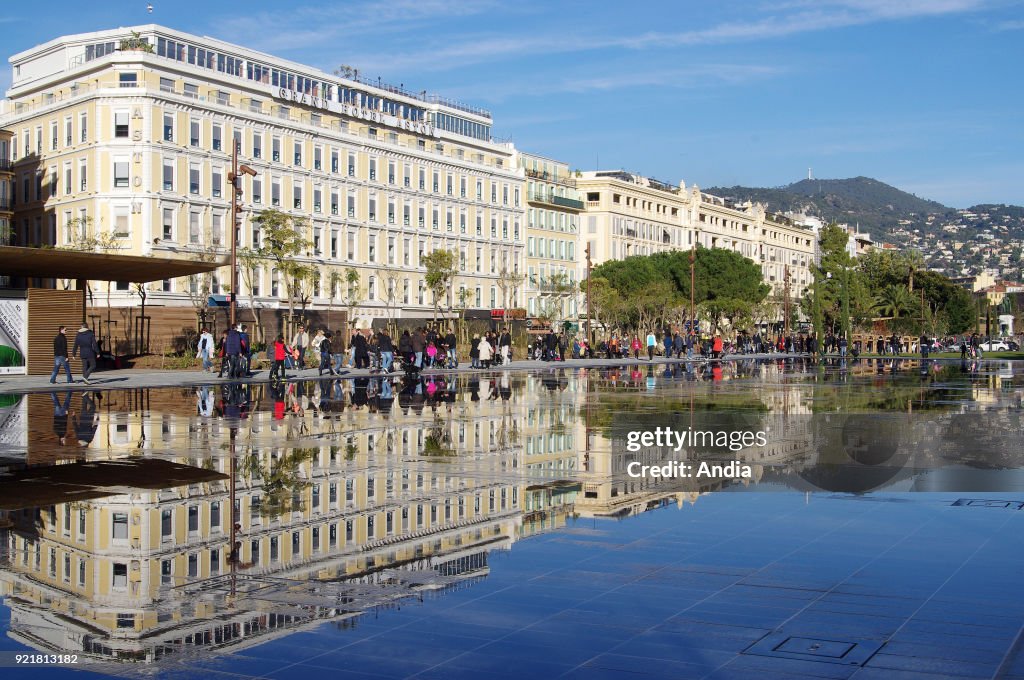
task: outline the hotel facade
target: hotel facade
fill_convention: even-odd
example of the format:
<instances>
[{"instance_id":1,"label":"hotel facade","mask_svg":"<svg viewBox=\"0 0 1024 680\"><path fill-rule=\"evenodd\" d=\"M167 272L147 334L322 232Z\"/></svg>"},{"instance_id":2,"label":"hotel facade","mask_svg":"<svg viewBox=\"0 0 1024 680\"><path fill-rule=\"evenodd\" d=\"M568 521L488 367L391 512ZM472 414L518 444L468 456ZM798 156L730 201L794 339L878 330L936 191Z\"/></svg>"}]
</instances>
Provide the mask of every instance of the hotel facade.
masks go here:
<instances>
[{"instance_id":1,"label":"hotel facade","mask_svg":"<svg viewBox=\"0 0 1024 680\"><path fill-rule=\"evenodd\" d=\"M230 245L232 145L255 176L242 175L238 247L259 249L265 237L252 217L272 207L297 220L309 247L294 259L314 269L308 292L310 306L327 307L348 267L360 274L360 316L426 316L433 307L420 258L441 247L459 254L457 285L466 289L469 308L492 308L498 300L498 270L520 270L525 242L523 181L511 145L491 141L491 113L476 107L361 79L356 71L335 75L216 40L149 25L58 38L12 57L13 80L2 125L10 131L16 217L9 243L14 245L98 248L122 254L225 258ZM198 277L150 284L148 305L188 305L191 298L229 293L230 274L226 266L207 282ZM286 283L268 261L239 283L239 301L242 306L287 307ZM137 304L138 294L116 283L111 305ZM441 308L458 304L450 291Z\"/></svg>"},{"instance_id":2,"label":"hotel facade","mask_svg":"<svg viewBox=\"0 0 1024 680\"><path fill-rule=\"evenodd\" d=\"M9 144L0 139L0 218L8 221L4 242L11 245L44 246L211 261L228 258L232 213L232 150L255 174L239 175L238 247L245 253L265 246L267 234L253 218L271 208L291 217L307 246L293 260L313 273L298 287L268 257L240 267L238 298L241 309L349 308L364 325L374 318L423 318L433 316L435 302L425 283L424 255L440 248L455 252L456 276L437 308L451 315L464 308L467 317L488 318L492 309L519 309L528 316L571 321L586 304L577 284L585 277L588 245L593 263L699 245L732 249L759 264L776 297L804 295L812 281L816 234L786 218L768 213L759 205L736 205L683 184L673 185L621 171L570 171L568 164L493 141L490 112L443 98L367 80L347 67L333 74L210 38L149 25L61 37L11 57L12 82L0 121ZM231 274L226 265L213 274L145 284L143 291L125 282L113 282L109 306L131 309L145 292L147 308L206 308L208 297L229 295ZM353 269L359 275L355 293L345 280Z\"/></svg>"},{"instance_id":3,"label":"hotel facade","mask_svg":"<svg viewBox=\"0 0 1024 680\"><path fill-rule=\"evenodd\" d=\"M701 192L697 186L674 185L620 170L616 171L589 171L580 173L577 185L585 201L581 241L584 248L589 244L593 264L634 256L673 250L690 250L695 243L701 247L733 250L760 266L765 283L771 286L773 296L784 296L788 280L790 297L797 298L805 295L813 282L812 267L815 260L817 236L810 228L798 225L785 216L769 213L759 204L738 205L722 198Z\"/></svg>"}]
</instances>

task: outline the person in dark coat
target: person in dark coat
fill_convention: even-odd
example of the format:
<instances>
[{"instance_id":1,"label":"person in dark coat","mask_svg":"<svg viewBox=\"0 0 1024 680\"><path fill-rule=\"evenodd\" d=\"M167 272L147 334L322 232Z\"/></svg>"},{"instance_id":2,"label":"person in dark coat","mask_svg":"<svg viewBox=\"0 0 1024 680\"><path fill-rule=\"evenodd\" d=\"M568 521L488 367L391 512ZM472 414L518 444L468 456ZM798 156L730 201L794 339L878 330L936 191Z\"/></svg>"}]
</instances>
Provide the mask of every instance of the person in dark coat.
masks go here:
<instances>
[{"instance_id":1,"label":"person in dark coat","mask_svg":"<svg viewBox=\"0 0 1024 680\"><path fill-rule=\"evenodd\" d=\"M90 384L89 378L93 370L95 370L99 349L94 333L84 322L76 335L73 347L73 356L81 356L82 364L83 383Z\"/></svg>"},{"instance_id":2,"label":"person in dark coat","mask_svg":"<svg viewBox=\"0 0 1024 680\"><path fill-rule=\"evenodd\" d=\"M73 379L68 360L68 346L65 326L59 326L58 333L53 340L54 354L54 366L49 383L54 384L62 366L66 374L67 383L72 383Z\"/></svg>"},{"instance_id":3,"label":"person in dark coat","mask_svg":"<svg viewBox=\"0 0 1024 680\"><path fill-rule=\"evenodd\" d=\"M369 346L366 338L361 332L357 332L353 337L352 344L354 351L354 355L355 369L364 368L368 369L370 367L369 350Z\"/></svg>"},{"instance_id":4,"label":"person in dark coat","mask_svg":"<svg viewBox=\"0 0 1024 680\"><path fill-rule=\"evenodd\" d=\"M56 392L51 392L51 398L54 405L53 428L61 446L66 445L66 440L68 428L68 422L72 393L69 391L65 392L63 402L59 401Z\"/></svg>"},{"instance_id":5,"label":"person in dark coat","mask_svg":"<svg viewBox=\"0 0 1024 680\"><path fill-rule=\"evenodd\" d=\"M230 378L235 378L240 376L241 372L241 356L243 349L242 335L237 328L230 328L227 333L224 342L224 353L226 358ZM224 367L222 363L222 372Z\"/></svg>"},{"instance_id":6,"label":"person in dark coat","mask_svg":"<svg viewBox=\"0 0 1024 680\"><path fill-rule=\"evenodd\" d=\"M387 373L391 371L394 355L393 343L387 329L383 329L378 333L377 343L378 351L380 352L381 362L380 366L382 372Z\"/></svg>"},{"instance_id":7,"label":"person in dark coat","mask_svg":"<svg viewBox=\"0 0 1024 680\"><path fill-rule=\"evenodd\" d=\"M458 368L457 345L457 338L453 330L449 330L444 340L450 360L451 364L454 368Z\"/></svg>"},{"instance_id":8,"label":"person in dark coat","mask_svg":"<svg viewBox=\"0 0 1024 680\"><path fill-rule=\"evenodd\" d=\"M471 342L470 355L472 368L480 368L482 367L479 360L479 351L480 337L477 333L473 338Z\"/></svg>"},{"instance_id":9,"label":"person in dark coat","mask_svg":"<svg viewBox=\"0 0 1024 680\"><path fill-rule=\"evenodd\" d=\"M416 330L412 336L412 350L415 356L414 360L417 368L420 369L423 367L423 356L426 346L426 339L422 328Z\"/></svg>"},{"instance_id":10,"label":"person in dark coat","mask_svg":"<svg viewBox=\"0 0 1024 680\"><path fill-rule=\"evenodd\" d=\"M415 357L412 347L412 338L408 330L404 330L398 341L398 350L404 361L413 361Z\"/></svg>"},{"instance_id":11,"label":"person in dark coat","mask_svg":"<svg viewBox=\"0 0 1024 680\"><path fill-rule=\"evenodd\" d=\"M99 424L99 416L96 409L95 401L101 399L99 392L96 393L95 398L91 392L83 392L81 399L81 408L74 422L76 435L79 445L84 446L88 446L94 438Z\"/></svg>"},{"instance_id":12,"label":"person in dark coat","mask_svg":"<svg viewBox=\"0 0 1024 680\"><path fill-rule=\"evenodd\" d=\"M318 369L318 375L322 375L325 369L332 375L337 374L331 364L332 354L331 338L333 334L326 333L320 341L319 347L320 355L320 363Z\"/></svg>"}]
</instances>

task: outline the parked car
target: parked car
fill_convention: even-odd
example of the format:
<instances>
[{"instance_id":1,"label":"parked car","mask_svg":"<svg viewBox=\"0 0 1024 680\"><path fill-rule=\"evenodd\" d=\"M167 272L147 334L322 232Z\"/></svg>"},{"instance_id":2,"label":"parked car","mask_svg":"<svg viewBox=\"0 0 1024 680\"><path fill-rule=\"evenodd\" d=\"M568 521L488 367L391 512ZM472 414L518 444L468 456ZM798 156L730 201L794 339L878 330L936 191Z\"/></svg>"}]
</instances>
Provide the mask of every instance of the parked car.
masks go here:
<instances>
[{"instance_id":1,"label":"parked car","mask_svg":"<svg viewBox=\"0 0 1024 680\"><path fill-rule=\"evenodd\" d=\"M986 352L995 351L1008 351L1009 347L1008 344L1001 340L990 340L980 343L979 347L981 350Z\"/></svg>"}]
</instances>

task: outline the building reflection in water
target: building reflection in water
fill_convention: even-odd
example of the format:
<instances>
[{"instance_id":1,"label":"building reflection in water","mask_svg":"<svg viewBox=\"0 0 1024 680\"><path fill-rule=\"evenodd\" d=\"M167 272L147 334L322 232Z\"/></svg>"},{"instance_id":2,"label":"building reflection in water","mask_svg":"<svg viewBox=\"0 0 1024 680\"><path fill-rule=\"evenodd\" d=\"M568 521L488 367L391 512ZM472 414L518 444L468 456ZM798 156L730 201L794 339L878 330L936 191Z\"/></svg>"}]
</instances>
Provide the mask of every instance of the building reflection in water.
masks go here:
<instances>
[{"instance_id":1,"label":"building reflection in water","mask_svg":"<svg viewBox=\"0 0 1024 680\"><path fill-rule=\"evenodd\" d=\"M694 503L702 493L779 476L778 469L801 470L827 455L837 427L828 414L838 402L877 394L877 386L851 390L848 381L862 369L874 380L874 368L830 366L822 372L791 362L740 362L718 366L687 365L519 374L439 376L405 383L370 378L292 383L277 390L265 385L75 393L65 408L66 393L31 395L4 405L5 474L0 477L0 518L7 538L0 588L11 613L10 636L36 650L82 653L97 660L173 663L176 659L234 651L330 619L349 626L364 612L459 587L487 575L492 551L509 549L517 540L557 529L578 517L625 517L669 504ZM627 451L623 434L629 430L710 425L771 431L768 445L728 453L753 466L753 478L630 478L628 464L700 459L695 449ZM987 397L1006 412L1020 406L1013 375L1003 375ZM914 379L887 392L912 403L921 384ZM969 380L958 389L971 395L986 389L985 379ZM920 399L919 411L949 399ZM954 409L977 408L968 395ZM56 431L46 428L60 409Z\"/></svg>"}]
</instances>

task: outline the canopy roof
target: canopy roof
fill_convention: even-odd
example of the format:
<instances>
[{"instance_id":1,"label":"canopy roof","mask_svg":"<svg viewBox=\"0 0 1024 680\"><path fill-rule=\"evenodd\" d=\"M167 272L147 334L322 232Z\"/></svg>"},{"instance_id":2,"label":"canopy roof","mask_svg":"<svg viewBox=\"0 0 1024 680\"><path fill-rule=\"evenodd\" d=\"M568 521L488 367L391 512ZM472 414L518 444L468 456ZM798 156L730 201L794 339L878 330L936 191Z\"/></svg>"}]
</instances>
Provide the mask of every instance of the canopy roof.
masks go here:
<instances>
[{"instance_id":1,"label":"canopy roof","mask_svg":"<svg viewBox=\"0 0 1024 680\"><path fill-rule=\"evenodd\" d=\"M15 277L108 281L121 281L140 283L169 279L212 271L230 264L225 261L202 262L191 260L160 257L125 255L44 248L31 248L8 246L0 246L0 275Z\"/></svg>"}]
</instances>

